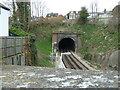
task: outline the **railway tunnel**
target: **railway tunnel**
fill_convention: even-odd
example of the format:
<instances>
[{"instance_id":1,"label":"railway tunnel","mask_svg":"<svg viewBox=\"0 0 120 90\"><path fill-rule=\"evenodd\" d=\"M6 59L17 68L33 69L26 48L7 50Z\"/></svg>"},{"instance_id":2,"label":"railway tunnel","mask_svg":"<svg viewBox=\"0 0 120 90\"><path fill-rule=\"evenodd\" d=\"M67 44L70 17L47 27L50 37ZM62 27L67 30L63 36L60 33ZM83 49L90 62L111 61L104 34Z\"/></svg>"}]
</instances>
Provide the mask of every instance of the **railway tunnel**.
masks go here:
<instances>
[{"instance_id":1,"label":"railway tunnel","mask_svg":"<svg viewBox=\"0 0 120 90\"><path fill-rule=\"evenodd\" d=\"M82 47L80 38L79 37L77 33L71 33L57 32L53 32L52 35L52 46L54 50L56 48L55 52L57 50L59 52L63 52L70 51L75 52L81 48Z\"/></svg>"},{"instance_id":2,"label":"railway tunnel","mask_svg":"<svg viewBox=\"0 0 120 90\"><path fill-rule=\"evenodd\" d=\"M75 49L75 41L73 39L69 38L64 38L59 42L58 47L59 52L60 52L73 51L74 53Z\"/></svg>"}]
</instances>

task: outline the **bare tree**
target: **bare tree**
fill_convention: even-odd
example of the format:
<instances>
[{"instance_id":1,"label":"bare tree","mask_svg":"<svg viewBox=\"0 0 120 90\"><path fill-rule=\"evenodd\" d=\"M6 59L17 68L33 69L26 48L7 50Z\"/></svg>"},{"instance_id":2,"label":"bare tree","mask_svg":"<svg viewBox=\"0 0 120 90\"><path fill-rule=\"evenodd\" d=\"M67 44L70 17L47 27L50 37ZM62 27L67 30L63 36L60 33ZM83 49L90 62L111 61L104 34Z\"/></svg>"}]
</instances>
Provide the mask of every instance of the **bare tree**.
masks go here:
<instances>
[{"instance_id":1,"label":"bare tree","mask_svg":"<svg viewBox=\"0 0 120 90\"><path fill-rule=\"evenodd\" d=\"M91 5L91 10L92 12L91 11L92 15L92 19L93 17L93 2Z\"/></svg>"},{"instance_id":2,"label":"bare tree","mask_svg":"<svg viewBox=\"0 0 120 90\"><path fill-rule=\"evenodd\" d=\"M31 4L31 8L32 12L31 10L32 16L35 16L40 17L45 15L48 10L46 3L44 1L36 0L34 1L32 1Z\"/></svg>"},{"instance_id":3,"label":"bare tree","mask_svg":"<svg viewBox=\"0 0 120 90\"><path fill-rule=\"evenodd\" d=\"M12 17L13 15L13 21L16 22L17 20L17 16L16 18L17 15L16 10L17 12L17 8L15 0L12 0L12 5L13 13Z\"/></svg>"},{"instance_id":4,"label":"bare tree","mask_svg":"<svg viewBox=\"0 0 120 90\"><path fill-rule=\"evenodd\" d=\"M41 12L41 16L44 16L46 14L48 14L46 13L50 10L47 8L46 2L43 2L42 5Z\"/></svg>"},{"instance_id":5,"label":"bare tree","mask_svg":"<svg viewBox=\"0 0 120 90\"><path fill-rule=\"evenodd\" d=\"M91 9L92 19L94 23L97 21L98 17L98 5L97 1L95 1L91 3Z\"/></svg>"},{"instance_id":6,"label":"bare tree","mask_svg":"<svg viewBox=\"0 0 120 90\"><path fill-rule=\"evenodd\" d=\"M98 5L99 4L95 3L95 12L97 12L98 8L97 4Z\"/></svg>"}]
</instances>

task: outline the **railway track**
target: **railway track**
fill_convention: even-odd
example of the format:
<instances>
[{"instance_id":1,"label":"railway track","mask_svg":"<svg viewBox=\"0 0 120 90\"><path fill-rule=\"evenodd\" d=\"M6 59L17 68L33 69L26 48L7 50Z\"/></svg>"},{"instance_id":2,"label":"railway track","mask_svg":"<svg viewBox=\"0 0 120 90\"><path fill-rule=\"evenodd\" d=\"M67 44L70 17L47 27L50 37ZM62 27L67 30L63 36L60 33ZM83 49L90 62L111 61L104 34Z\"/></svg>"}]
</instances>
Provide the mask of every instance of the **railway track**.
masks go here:
<instances>
[{"instance_id":1,"label":"railway track","mask_svg":"<svg viewBox=\"0 0 120 90\"><path fill-rule=\"evenodd\" d=\"M80 60L71 52L71 54L69 55L63 55L63 56L62 60L66 68L74 69L87 70L93 70L93 68L92 68L88 65L84 63Z\"/></svg>"}]
</instances>

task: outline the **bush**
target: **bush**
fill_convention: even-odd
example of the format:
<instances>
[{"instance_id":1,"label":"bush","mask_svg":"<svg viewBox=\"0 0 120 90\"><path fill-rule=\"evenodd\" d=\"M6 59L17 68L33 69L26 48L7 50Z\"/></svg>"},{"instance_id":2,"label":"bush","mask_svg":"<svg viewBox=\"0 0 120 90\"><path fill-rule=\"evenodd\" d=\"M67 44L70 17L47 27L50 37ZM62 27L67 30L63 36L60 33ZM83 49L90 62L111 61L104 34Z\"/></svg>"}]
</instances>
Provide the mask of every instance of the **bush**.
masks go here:
<instances>
[{"instance_id":1,"label":"bush","mask_svg":"<svg viewBox=\"0 0 120 90\"><path fill-rule=\"evenodd\" d=\"M23 29L21 28L25 26L21 23L19 22L13 22L12 25L12 27L20 28Z\"/></svg>"},{"instance_id":2,"label":"bush","mask_svg":"<svg viewBox=\"0 0 120 90\"><path fill-rule=\"evenodd\" d=\"M61 25L63 28L63 22L61 21L65 18L61 17L55 17L57 18L52 18L48 19L48 18L40 20L35 20L30 23L29 32L34 33L37 38L38 41L44 40L51 36L52 31L54 30L58 30L59 27L60 29Z\"/></svg>"},{"instance_id":3,"label":"bush","mask_svg":"<svg viewBox=\"0 0 120 90\"><path fill-rule=\"evenodd\" d=\"M36 65L37 61L36 60L38 59L37 54L37 48L35 44L36 38L35 36L30 36L30 42L29 46L30 48L30 52L32 63L32 65Z\"/></svg>"},{"instance_id":4,"label":"bush","mask_svg":"<svg viewBox=\"0 0 120 90\"><path fill-rule=\"evenodd\" d=\"M9 29L9 31L19 36L23 36L21 37L26 36L32 36L34 34L30 34L26 32L19 28L13 27Z\"/></svg>"}]
</instances>

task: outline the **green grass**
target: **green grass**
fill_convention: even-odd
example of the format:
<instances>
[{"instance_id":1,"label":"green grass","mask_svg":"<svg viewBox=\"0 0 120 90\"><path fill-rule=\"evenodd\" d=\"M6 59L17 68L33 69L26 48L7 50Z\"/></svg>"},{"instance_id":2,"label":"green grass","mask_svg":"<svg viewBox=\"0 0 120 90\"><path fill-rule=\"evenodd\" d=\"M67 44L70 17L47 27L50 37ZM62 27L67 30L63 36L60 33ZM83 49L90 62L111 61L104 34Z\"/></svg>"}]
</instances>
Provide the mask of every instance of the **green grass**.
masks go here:
<instances>
[{"instance_id":1,"label":"green grass","mask_svg":"<svg viewBox=\"0 0 120 90\"><path fill-rule=\"evenodd\" d=\"M36 66L45 67L56 67L52 64L53 63L48 60L46 60L43 58L41 58L37 60L37 62Z\"/></svg>"},{"instance_id":2,"label":"green grass","mask_svg":"<svg viewBox=\"0 0 120 90\"><path fill-rule=\"evenodd\" d=\"M52 50L52 46L51 48L52 43L51 39L52 31L56 31L60 28L64 26L62 22L62 20L65 18L54 18L52 19L44 19L39 22L40 21L35 22L37 21L34 21L31 23L30 30L29 32L34 33L34 34L36 37L37 38L36 43L38 54L39 59L37 61L37 65L39 66L54 67L54 65L50 62L49 58L50 60L50 56L49 56Z\"/></svg>"},{"instance_id":3,"label":"green grass","mask_svg":"<svg viewBox=\"0 0 120 90\"><path fill-rule=\"evenodd\" d=\"M17 35L22 37L26 36L30 36L35 34L32 34L28 33L23 30L19 28L13 27L12 27L8 30L11 30L9 31Z\"/></svg>"},{"instance_id":4,"label":"green grass","mask_svg":"<svg viewBox=\"0 0 120 90\"><path fill-rule=\"evenodd\" d=\"M42 42L36 42L36 45L39 51L43 54L47 56L51 54L50 53L52 50L51 42L52 44L51 39L51 37L45 40L40 41Z\"/></svg>"},{"instance_id":5,"label":"green grass","mask_svg":"<svg viewBox=\"0 0 120 90\"><path fill-rule=\"evenodd\" d=\"M38 55L39 59L38 58L37 62L36 66L47 67L53 67L55 66L51 63L53 62L50 62L49 57L51 50L52 52L51 41L51 37L47 38L49 39L43 40L40 42L36 42L36 45L38 52L39 57Z\"/></svg>"},{"instance_id":6,"label":"green grass","mask_svg":"<svg viewBox=\"0 0 120 90\"><path fill-rule=\"evenodd\" d=\"M96 25L98 26L90 25L86 25L78 27L78 25L76 24L71 27L69 28L73 30L76 29L77 29L79 34L80 34L80 39L82 40L82 44L83 46L78 52L84 55L84 54L89 53L93 54L96 53L104 53L109 52L115 50L119 49L118 48L118 33L111 34L108 29L109 28L105 28L104 29L105 25ZM105 38L106 37L108 38Z\"/></svg>"}]
</instances>

